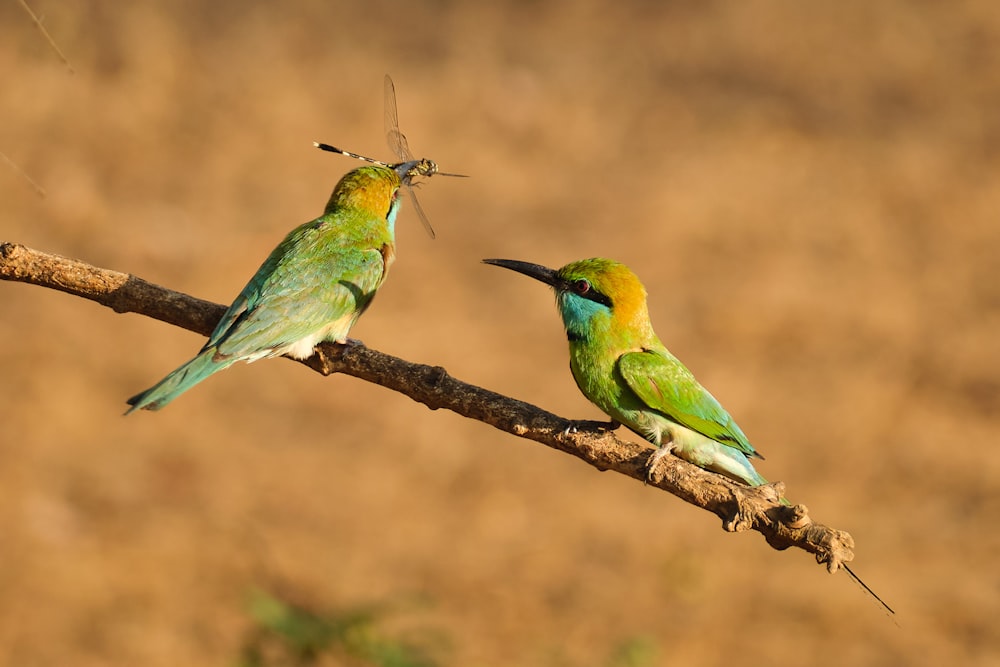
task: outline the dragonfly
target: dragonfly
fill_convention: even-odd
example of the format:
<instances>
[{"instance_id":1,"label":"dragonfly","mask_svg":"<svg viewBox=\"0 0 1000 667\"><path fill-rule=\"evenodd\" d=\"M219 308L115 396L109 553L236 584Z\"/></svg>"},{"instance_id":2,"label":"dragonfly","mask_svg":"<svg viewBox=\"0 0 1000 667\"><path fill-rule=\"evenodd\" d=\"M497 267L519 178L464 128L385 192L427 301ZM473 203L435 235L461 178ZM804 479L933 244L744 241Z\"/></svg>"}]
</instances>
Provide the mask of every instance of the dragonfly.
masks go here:
<instances>
[{"instance_id":1,"label":"dragonfly","mask_svg":"<svg viewBox=\"0 0 1000 667\"><path fill-rule=\"evenodd\" d=\"M416 159L410 149L406 137L399 130L395 88L391 77L386 73L384 80L384 129L390 150L402 161L395 164L388 163L355 153L322 142L313 142L317 148L392 169L403 175L402 181L419 219L430 237L434 239L436 235L430 222L416 197L414 189L419 183L414 184L410 181L415 177L429 177L436 174L453 177L468 177L462 174L442 172L434 161L426 158Z\"/></svg>"}]
</instances>

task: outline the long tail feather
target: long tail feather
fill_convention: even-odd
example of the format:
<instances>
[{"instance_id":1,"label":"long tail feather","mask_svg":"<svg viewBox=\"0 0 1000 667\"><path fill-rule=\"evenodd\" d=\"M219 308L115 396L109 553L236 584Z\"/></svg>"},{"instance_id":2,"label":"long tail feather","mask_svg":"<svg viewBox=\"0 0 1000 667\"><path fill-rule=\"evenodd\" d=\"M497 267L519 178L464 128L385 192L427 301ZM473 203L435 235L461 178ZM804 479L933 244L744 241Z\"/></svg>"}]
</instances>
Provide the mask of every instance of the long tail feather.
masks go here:
<instances>
[{"instance_id":1,"label":"long tail feather","mask_svg":"<svg viewBox=\"0 0 1000 667\"><path fill-rule=\"evenodd\" d=\"M845 564L843 564L843 568L853 581L854 581L860 586L890 614L894 615L895 613L893 609L886 603L862 580Z\"/></svg>"},{"instance_id":2,"label":"long tail feather","mask_svg":"<svg viewBox=\"0 0 1000 667\"><path fill-rule=\"evenodd\" d=\"M860 577L853 572L850 567L845 564L841 563L841 565L851 579L855 582L866 592L886 611L891 615L895 615L895 611L876 594ZM784 498L778 500L784 505L790 506L791 502Z\"/></svg>"},{"instance_id":3,"label":"long tail feather","mask_svg":"<svg viewBox=\"0 0 1000 667\"><path fill-rule=\"evenodd\" d=\"M160 410L183 393L211 375L231 365L234 361L228 360L217 361L213 359L215 352L215 348L209 348L198 355L171 373L151 388L128 399L127 403L132 406L125 414L129 414L139 409L154 410Z\"/></svg>"}]
</instances>

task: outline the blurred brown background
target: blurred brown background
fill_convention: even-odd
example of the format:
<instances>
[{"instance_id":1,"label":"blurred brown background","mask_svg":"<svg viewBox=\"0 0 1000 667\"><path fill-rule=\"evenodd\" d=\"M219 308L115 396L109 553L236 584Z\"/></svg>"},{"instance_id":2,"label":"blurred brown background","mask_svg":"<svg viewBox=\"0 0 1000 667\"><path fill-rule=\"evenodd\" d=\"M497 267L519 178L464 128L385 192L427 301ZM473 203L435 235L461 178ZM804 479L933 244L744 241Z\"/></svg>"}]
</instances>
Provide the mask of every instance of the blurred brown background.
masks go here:
<instances>
[{"instance_id":1,"label":"blurred brown background","mask_svg":"<svg viewBox=\"0 0 1000 667\"><path fill-rule=\"evenodd\" d=\"M599 473L571 458L348 377L323 378L285 360L240 365L212 378L160 413L122 417L125 398L153 383L200 348L199 336L38 287L0 284L0 658L8 665L232 665L250 627L246 597L258 587L325 609L421 597L429 603L389 619L403 630L443 635L442 664L541 666L785 664L996 664L1000 650L999 530L1000 288L1000 5L994 2L433 2L36 2L33 6L76 70L70 75L15 1L1 5L0 149L48 191L41 199L16 172L0 164L0 237L122 271L227 304L287 230L319 214L335 181L357 163L313 149L315 139L383 158L382 76L395 77L401 127L416 152L472 179L432 179L420 196L439 236L431 242L404 201L394 273L353 334L369 345L574 418L600 417L575 389L551 293L526 279L477 262L484 257L520 258L554 266L597 254L625 261L645 280L656 330L731 412L767 458L758 468L825 523L850 531L857 541L857 570L898 612L898 628L843 575L829 576L802 551L773 552L757 534L725 535L715 517L621 476Z\"/></svg>"}]
</instances>

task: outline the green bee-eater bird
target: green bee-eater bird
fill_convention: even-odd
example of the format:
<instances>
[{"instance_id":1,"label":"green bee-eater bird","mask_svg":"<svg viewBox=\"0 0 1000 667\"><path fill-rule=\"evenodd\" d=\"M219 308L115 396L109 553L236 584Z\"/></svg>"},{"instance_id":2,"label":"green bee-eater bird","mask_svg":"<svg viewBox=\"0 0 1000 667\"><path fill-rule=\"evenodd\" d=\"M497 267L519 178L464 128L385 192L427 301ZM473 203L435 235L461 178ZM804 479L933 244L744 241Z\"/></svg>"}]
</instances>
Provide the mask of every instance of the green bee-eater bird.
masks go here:
<instances>
[{"instance_id":1,"label":"green bee-eater bird","mask_svg":"<svg viewBox=\"0 0 1000 667\"><path fill-rule=\"evenodd\" d=\"M515 260L488 259L482 261L523 273L553 287L569 342L571 372L583 394L609 416L660 447L650 465L651 470L660 456L672 453L692 463L754 486L767 482L751 465L749 458L761 458L737 424L710 393L700 385L691 372L661 343L653 330L647 309L645 288L633 272L622 263L596 258L573 262L558 270Z\"/></svg>"},{"instance_id":2,"label":"green bee-eater bird","mask_svg":"<svg viewBox=\"0 0 1000 667\"><path fill-rule=\"evenodd\" d=\"M553 287L568 339L572 375L583 394L610 417L658 446L647 467L651 473L662 456L672 453L693 464L756 487L768 482L751 465L750 458L762 458L726 410L661 342L653 331L648 312L645 287L627 266L609 259L594 258L573 262L557 270L518 260L486 259L482 262L517 271ZM842 565L849 575L890 613L895 613L849 567Z\"/></svg>"},{"instance_id":3,"label":"green bee-eater bird","mask_svg":"<svg viewBox=\"0 0 1000 667\"><path fill-rule=\"evenodd\" d=\"M348 332L367 307L384 280L395 255L394 227L400 203L398 191L414 177L436 173L436 165L426 158L393 165L372 164L348 172L335 186L323 215L294 229L270 254L221 319L200 353L149 389L129 399L129 413L139 409L158 410L207 377L239 361L251 362L262 358L287 355L301 360L310 356L315 345L323 341L346 342Z\"/></svg>"},{"instance_id":4,"label":"green bee-eater bird","mask_svg":"<svg viewBox=\"0 0 1000 667\"><path fill-rule=\"evenodd\" d=\"M139 409L158 410L207 377L239 361L252 362L262 358L286 355L298 359L309 358L316 344L325 341L346 342L349 330L368 306L384 280L395 257L395 222L399 207L400 187L406 188L419 218L433 239L433 231L411 188L412 179L434 175L463 176L440 172L435 161L412 158L405 135L399 132L394 84L387 74L384 79L386 136L391 149L403 161L393 165L325 144L314 142L315 147L372 163L345 174L335 187L322 216L295 228L270 254L221 319L200 353L148 390L128 399L130 413Z\"/></svg>"}]
</instances>

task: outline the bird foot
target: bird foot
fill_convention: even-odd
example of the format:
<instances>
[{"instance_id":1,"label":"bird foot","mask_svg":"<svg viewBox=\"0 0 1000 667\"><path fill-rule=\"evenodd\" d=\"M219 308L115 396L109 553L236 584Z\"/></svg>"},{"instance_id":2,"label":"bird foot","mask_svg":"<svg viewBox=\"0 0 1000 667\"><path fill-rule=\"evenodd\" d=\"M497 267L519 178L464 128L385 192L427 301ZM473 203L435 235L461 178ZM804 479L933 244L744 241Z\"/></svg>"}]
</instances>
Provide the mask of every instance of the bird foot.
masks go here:
<instances>
[{"instance_id":1,"label":"bird foot","mask_svg":"<svg viewBox=\"0 0 1000 667\"><path fill-rule=\"evenodd\" d=\"M568 435L579 432L589 432L600 433L613 431L621 426L620 422L613 420L607 421L585 420L570 420L567 426L563 431L563 435Z\"/></svg>"},{"instance_id":2,"label":"bird foot","mask_svg":"<svg viewBox=\"0 0 1000 667\"><path fill-rule=\"evenodd\" d=\"M672 455L671 447L661 446L653 451L647 460L646 467L645 484L654 484L658 481L656 478L656 470L664 458Z\"/></svg>"}]
</instances>

